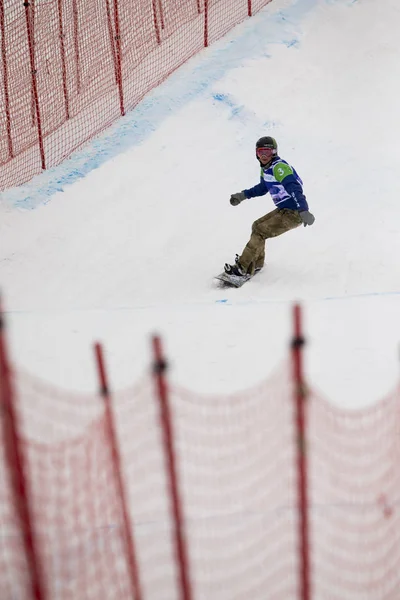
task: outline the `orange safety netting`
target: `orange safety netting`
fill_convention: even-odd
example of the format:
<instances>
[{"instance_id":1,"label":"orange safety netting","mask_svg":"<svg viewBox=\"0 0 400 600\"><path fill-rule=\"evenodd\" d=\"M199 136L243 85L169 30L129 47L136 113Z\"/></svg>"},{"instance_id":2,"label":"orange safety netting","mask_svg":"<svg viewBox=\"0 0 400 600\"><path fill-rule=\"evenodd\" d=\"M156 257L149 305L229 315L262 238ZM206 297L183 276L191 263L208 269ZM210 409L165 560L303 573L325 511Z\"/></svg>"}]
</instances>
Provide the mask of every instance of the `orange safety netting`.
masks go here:
<instances>
[{"instance_id":1,"label":"orange safety netting","mask_svg":"<svg viewBox=\"0 0 400 600\"><path fill-rule=\"evenodd\" d=\"M43 169L57 165L73 151L135 106L144 96L193 55L222 36L234 26L267 4L269 0L92 0L0 0L0 191L27 181Z\"/></svg>"},{"instance_id":2,"label":"orange safety netting","mask_svg":"<svg viewBox=\"0 0 400 600\"><path fill-rule=\"evenodd\" d=\"M236 600L302 600L301 592L297 457L305 448L308 466L310 581L312 599L353 600L397 600L400 587L400 477L398 466L400 455L400 398L398 389L378 405L351 413L333 406L311 390L306 399L306 448L297 445L291 366L285 365L267 380L254 389L227 396L201 396L172 384L169 391L178 474L178 485L184 520L184 536L188 551L190 583L194 599ZM134 597L129 569L122 513L105 414L100 399L62 394L21 373L16 379L24 455L26 459L34 530L49 599L77 598L126 600ZM146 378L134 388L114 395L112 400L142 597L157 600L181 599L167 463L163 449L160 411L153 379ZM3 440L0 436L0 598L30 600L29 578L21 533L15 513Z\"/></svg>"},{"instance_id":3,"label":"orange safety netting","mask_svg":"<svg viewBox=\"0 0 400 600\"><path fill-rule=\"evenodd\" d=\"M390 396L374 406L353 412L333 407L317 394L313 392L310 398L308 435L309 443L309 472L311 548L313 583L315 598L328 598L332 600L395 600L399 597L400 583L400 472L398 466L400 458L400 390L396 389Z\"/></svg>"},{"instance_id":4,"label":"orange safety netting","mask_svg":"<svg viewBox=\"0 0 400 600\"><path fill-rule=\"evenodd\" d=\"M45 599L112 599L132 597L122 520L122 509L115 474L106 420L100 399L87 397L69 398L33 380L22 378L18 383L20 401L16 403L19 413L21 450L25 463L25 475L35 542L34 551L46 592ZM0 436L0 597L5 600L37 600L33 594L29 563L11 483L16 474L12 472L5 437L4 423L10 424L3 420Z\"/></svg>"}]
</instances>

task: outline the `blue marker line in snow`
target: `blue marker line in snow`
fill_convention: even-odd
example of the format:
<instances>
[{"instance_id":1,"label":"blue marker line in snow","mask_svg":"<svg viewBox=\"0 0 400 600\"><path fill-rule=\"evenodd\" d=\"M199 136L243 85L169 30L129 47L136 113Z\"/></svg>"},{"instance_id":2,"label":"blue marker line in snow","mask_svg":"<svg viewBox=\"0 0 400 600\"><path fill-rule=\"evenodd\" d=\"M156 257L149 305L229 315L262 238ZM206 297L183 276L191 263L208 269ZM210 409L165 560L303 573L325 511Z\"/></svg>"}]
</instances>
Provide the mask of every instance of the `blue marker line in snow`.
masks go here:
<instances>
[{"instance_id":1,"label":"blue marker line in snow","mask_svg":"<svg viewBox=\"0 0 400 600\"><path fill-rule=\"evenodd\" d=\"M180 311L183 309L196 309L200 307L204 308L210 304L210 300L201 300L199 301L189 301L180 303L162 304L130 305L125 305L103 308L99 307L95 308L82 308L78 306L65 309L51 309L47 308L39 309L26 309L6 310L4 315L8 316L25 314L34 315L64 314L79 313L105 313L156 310L160 310L160 306L164 309ZM400 291L394 291L392 292L371 292L356 294L345 296L319 297L299 299L299 302L305 304L321 302L347 301L357 299L369 299L375 297L393 297L400 296ZM225 298L216 300L211 302L225 306L234 307L241 307L272 304L285 305L293 305L293 299L273 298L255 298L238 300Z\"/></svg>"}]
</instances>

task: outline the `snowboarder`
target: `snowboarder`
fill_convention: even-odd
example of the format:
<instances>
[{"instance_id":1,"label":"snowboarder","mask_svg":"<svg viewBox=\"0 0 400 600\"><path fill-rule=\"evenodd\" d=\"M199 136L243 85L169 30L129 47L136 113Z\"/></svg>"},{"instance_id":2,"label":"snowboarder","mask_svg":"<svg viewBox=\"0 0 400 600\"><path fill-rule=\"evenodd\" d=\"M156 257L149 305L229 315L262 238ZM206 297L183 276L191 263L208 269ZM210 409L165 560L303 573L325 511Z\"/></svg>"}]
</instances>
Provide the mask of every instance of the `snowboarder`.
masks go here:
<instances>
[{"instance_id":1,"label":"snowboarder","mask_svg":"<svg viewBox=\"0 0 400 600\"><path fill-rule=\"evenodd\" d=\"M251 236L241 255L236 255L235 264L231 265L226 263L224 268L226 276L233 276L235 280L242 277L247 280L251 276L262 269L265 259L265 240L282 234L303 224L305 226L314 224L315 217L310 213L306 198L303 192L302 181L293 167L279 157L277 143L273 137L266 136L260 138L256 143L256 157L261 167L260 183L251 188L232 194L230 198L230 205L236 206L246 199L264 195L269 192L276 208L253 223Z\"/></svg>"}]
</instances>

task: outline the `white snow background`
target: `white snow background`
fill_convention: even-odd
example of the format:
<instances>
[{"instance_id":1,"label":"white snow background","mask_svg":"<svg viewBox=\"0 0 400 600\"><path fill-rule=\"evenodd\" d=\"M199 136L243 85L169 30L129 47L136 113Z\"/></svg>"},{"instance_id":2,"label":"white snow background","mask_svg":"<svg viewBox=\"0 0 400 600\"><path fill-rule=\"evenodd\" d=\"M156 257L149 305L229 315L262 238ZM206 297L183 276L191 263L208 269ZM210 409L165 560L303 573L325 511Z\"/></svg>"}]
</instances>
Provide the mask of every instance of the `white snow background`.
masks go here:
<instances>
[{"instance_id":1,"label":"white snow background","mask_svg":"<svg viewBox=\"0 0 400 600\"><path fill-rule=\"evenodd\" d=\"M67 390L94 391L98 388L91 344L96 340L104 342L113 388L121 388L136 381L150 364L150 334L161 333L171 365L170 379L202 394L243 390L265 378L289 352L292 302L302 302L307 340L305 365L308 379L334 403L352 408L374 403L396 385L399 370L400 312L400 128L399 93L400 89L399 6L397 0L274 0L264 10L238 26L215 45L194 57L151 94L131 113L57 169L44 173L25 186L3 193L0 205L0 279L13 360L17 365ZM267 243L267 266L240 290L218 290L212 279L246 244L253 221L274 208L269 195L230 207L229 195L259 182L259 168L254 151L256 139L271 134L279 141L279 154L296 168L304 182L304 190L316 221L312 227L299 228Z\"/></svg>"}]
</instances>

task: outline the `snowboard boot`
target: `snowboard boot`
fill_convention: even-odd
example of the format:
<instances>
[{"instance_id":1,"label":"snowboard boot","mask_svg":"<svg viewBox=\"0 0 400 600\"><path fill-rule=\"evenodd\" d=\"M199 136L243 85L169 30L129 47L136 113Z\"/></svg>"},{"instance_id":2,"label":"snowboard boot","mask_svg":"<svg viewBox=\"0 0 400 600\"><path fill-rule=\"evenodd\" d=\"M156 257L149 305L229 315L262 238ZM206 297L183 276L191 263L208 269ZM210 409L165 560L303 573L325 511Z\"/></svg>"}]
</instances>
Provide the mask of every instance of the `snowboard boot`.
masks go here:
<instances>
[{"instance_id":1,"label":"snowboard boot","mask_svg":"<svg viewBox=\"0 0 400 600\"><path fill-rule=\"evenodd\" d=\"M235 263L234 265L230 265L227 263L225 264L224 269L227 274L233 274L239 276L245 275L246 274L239 262L239 256L237 253L235 256ZM262 267L256 267L254 270L254 274L255 274L261 271Z\"/></svg>"},{"instance_id":2,"label":"snowboard boot","mask_svg":"<svg viewBox=\"0 0 400 600\"><path fill-rule=\"evenodd\" d=\"M225 273L229 274L227 275L243 276L246 274L245 272L241 266L239 260L239 256L240 255L236 254L235 259L235 264L231 265L227 263L225 263L224 268Z\"/></svg>"}]
</instances>

